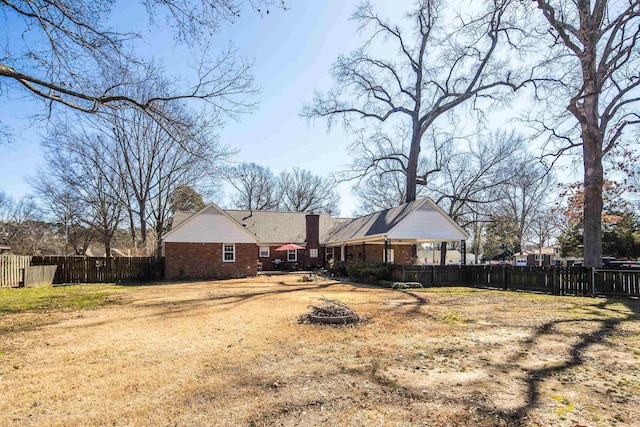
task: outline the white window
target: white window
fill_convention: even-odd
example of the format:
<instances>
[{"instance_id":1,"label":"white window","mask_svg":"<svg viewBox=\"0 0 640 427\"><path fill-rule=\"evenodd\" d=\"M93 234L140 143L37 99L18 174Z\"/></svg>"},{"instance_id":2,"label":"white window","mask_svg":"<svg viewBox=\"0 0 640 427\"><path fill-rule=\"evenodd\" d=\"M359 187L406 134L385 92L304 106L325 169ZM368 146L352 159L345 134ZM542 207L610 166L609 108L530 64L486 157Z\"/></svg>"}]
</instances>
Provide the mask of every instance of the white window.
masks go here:
<instances>
[{"instance_id":1,"label":"white window","mask_svg":"<svg viewBox=\"0 0 640 427\"><path fill-rule=\"evenodd\" d=\"M309 254L310 258L318 258L318 249L310 249L310 250Z\"/></svg>"},{"instance_id":2,"label":"white window","mask_svg":"<svg viewBox=\"0 0 640 427\"><path fill-rule=\"evenodd\" d=\"M295 250L288 250L287 253L287 261L297 261L297 251Z\"/></svg>"},{"instance_id":3,"label":"white window","mask_svg":"<svg viewBox=\"0 0 640 427\"><path fill-rule=\"evenodd\" d=\"M387 249L387 256L386 258L387 263L393 263L394 261L394 249ZM383 262L385 259L384 257L385 255L384 253L385 249L383 249Z\"/></svg>"},{"instance_id":4,"label":"white window","mask_svg":"<svg viewBox=\"0 0 640 427\"><path fill-rule=\"evenodd\" d=\"M328 261L333 258L334 252L334 248L332 247L327 247L325 250L325 257L326 261Z\"/></svg>"},{"instance_id":5,"label":"white window","mask_svg":"<svg viewBox=\"0 0 640 427\"><path fill-rule=\"evenodd\" d=\"M260 246L259 249L259 257L262 258L268 258L270 255L270 250L269 246Z\"/></svg>"},{"instance_id":6,"label":"white window","mask_svg":"<svg viewBox=\"0 0 640 427\"><path fill-rule=\"evenodd\" d=\"M223 244L223 262L235 262L235 244Z\"/></svg>"}]
</instances>

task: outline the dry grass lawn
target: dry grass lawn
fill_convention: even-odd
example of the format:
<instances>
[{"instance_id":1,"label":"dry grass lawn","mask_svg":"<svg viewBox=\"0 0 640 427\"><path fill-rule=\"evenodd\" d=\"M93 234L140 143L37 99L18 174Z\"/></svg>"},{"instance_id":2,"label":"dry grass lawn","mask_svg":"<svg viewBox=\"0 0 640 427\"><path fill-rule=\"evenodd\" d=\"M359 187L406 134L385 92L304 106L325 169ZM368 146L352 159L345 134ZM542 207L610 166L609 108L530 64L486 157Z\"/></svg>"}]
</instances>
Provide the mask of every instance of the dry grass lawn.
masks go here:
<instances>
[{"instance_id":1,"label":"dry grass lawn","mask_svg":"<svg viewBox=\"0 0 640 427\"><path fill-rule=\"evenodd\" d=\"M9 293L0 293L0 425L82 426L87 425L272 426L521 426L632 426L640 421L640 305L634 300L563 297L458 288L447 288L402 292L332 281L298 282L296 275L230 281L128 286L97 286L100 304L84 306L41 305L39 309L1 309ZM364 324L337 328L296 323L299 316L307 312L307 305L320 296L341 300L370 320ZM58 292L74 293L87 287L68 287Z\"/></svg>"}]
</instances>

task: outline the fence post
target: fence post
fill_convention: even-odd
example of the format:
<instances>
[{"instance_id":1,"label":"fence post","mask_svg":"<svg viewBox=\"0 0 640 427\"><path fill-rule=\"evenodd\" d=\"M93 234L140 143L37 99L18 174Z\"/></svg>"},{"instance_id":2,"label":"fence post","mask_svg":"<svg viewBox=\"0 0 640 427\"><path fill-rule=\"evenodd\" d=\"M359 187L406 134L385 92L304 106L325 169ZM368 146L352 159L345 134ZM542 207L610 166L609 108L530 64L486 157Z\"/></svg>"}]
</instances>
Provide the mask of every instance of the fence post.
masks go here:
<instances>
[{"instance_id":1,"label":"fence post","mask_svg":"<svg viewBox=\"0 0 640 427\"><path fill-rule=\"evenodd\" d=\"M560 288L559 284L559 280L558 267L554 268L553 267L553 272L552 281L553 281L552 285L553 293L554 295L558 295L560 294L559 289Z\"/></svg>"},{"instance_id":2,"label":"fence post","mask_svg":"<svg viewBox=\"0 0 640 427\"><path fill-rule=\"evenodd\" d=\"M431 271L432 286L435 287L436 285L436 270L435 265L433 265L431 266L432 272Z\"/></svg>"},{"instance_id":3,"label":"fence post","mask_svg":"<svg viewBox=\"0 0 640 427\"><path fill-rule=\"evenodd\" d=\"M502 274L503 288L504 290L508 290L507 279L507 268L508 267L504 266L502 268Z\"/></svg>"},{"instance_id":4,"label":"fence post","mask_svg":"<svg viewBox=\"0 0 640 427\"><path fill-rule=\"evenodd\" d=\"M596 292L595 275L595 267L591 266L593 267L590 267L591 279L591 296L594 297L595 297Z\"/></svg>"}]
</instances>

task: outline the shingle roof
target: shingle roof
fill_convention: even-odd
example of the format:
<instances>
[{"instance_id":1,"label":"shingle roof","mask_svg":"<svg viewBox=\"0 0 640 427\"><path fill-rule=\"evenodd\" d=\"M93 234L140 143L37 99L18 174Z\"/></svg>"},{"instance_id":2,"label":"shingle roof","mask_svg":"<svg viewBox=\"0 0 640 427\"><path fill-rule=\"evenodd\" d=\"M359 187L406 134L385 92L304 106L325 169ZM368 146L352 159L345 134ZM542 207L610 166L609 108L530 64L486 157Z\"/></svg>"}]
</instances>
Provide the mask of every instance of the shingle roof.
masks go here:
<instances>
[{"instance_id":1,"label":"shingle roof","mask_svg":"<svg viewBox=\"0 0 640 427\"><path fill-rule=\"evenodd\" d=\"M422 199L354 219L334 218L327 214L319 214L320 242L324 244L349 242L381 236L398 239L413 239L427 241L441 241L466 239L469 235L456 224L429 199ZM224 210L226 214L258 238L259 242L284 244L289 243L304 244L306 237L306 212L286 212L231 210ZM176 212L173 221L173 228L194 214L187 212ZM403 221L414 212L418 212L408 221Z\"/></svg>"},{"instance_id":2,"label":"shingle roof","mask_svg":"<svg viewBox=\"0 0 640 427\"><path fill-rule=\"evenodd\" d=\"M306 213L302 212L284 212L262 211L232 210L225 210L226 213L240 224L244 224L246 229L257 236L259 241L267 243L304 243L306 236ZM329 232L335 225L348 220L343 218L333 218L327 214L319 214L320 242L324 242L326 237ZM194 214L190 212L178 211L174 215L172 227L175 227L189 218Z\"/></svg>"},{"instance_id":3,"label":"shingle roof","mask_svg":"<svg viewBox=\"0 0 640 427\"><path fill-rule=\"evenodd\" d=\"M261 242L270 243L303 243L306 238L306 213L302 212L283 212L261 211L229 210L224 211L241 224L245 225L246 229L255 234ZM333 218L327 214L319 214L320 242L324 242L327 234L335 225L346 219Z\"/></svg>"},{"instance_id":4,"label":"shingle roof","mask_svg":"<svg viewBox=\"0 0 640 427\"><path fill-rule=\"evenodd\" d=\"M173 218L172 223L172 228L174 228L186 220L193 215L194 215L194 213L187 211L176 211Z\"/></svg>"},{"instance_id":5,"label":"shingle roof","mask_svg":"<svg viewBox=\"0 0 640 427\"><path fill-rule=\"evenodd\" d=\"M426 199L421 199L392 208L357 218L340 224L333 228L327 236L327 241L337 242L346 241L382 234L386 234L394 227L410 214L424 203Z\"/></svg>"}]
</instances>

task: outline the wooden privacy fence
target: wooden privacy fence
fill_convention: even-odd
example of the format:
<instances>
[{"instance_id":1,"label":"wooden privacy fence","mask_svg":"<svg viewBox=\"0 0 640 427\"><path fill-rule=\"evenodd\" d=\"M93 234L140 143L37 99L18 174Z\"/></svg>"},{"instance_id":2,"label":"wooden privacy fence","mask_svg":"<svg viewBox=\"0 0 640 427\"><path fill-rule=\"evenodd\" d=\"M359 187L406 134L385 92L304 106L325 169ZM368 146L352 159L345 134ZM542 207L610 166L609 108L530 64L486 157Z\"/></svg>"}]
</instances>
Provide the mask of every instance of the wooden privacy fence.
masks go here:
<instances>
[{"instance_id":1,"label":"wooden privacy fence","mask_svg":"<svg viewBox=\"0 0 640 427\"><path fill-rule=\"evenodd\" d=\"M32 265L57 265L58 267L53 283L100 283L132 281L142 281L159 280L164 278L164 258L150 257L60 257L47 256L45 257L32 257Z\"/></svg>"},{"instance_id":2,"label":"wooden privacy fence","mask_svg":"<svg viewBox=\"0 0 640 427\"><path fill-rule=\"evenodd\" d=\"M631 269L621 270L588 268L584 267L528 267L496 266L393 266L391 272L392 280L407 282L411 281L418 282L425 286L446 286L459 285L494 288L509 290L518 290L542 292L560 295L617 295L640 296L640 270Z\"/></svg>"},{"instance_id":3,"label":"wooden privacy fence","mask_svg":"<svg viewBox=\"0 0 640 427\"><path fill-rule=\"evenodd\" d=\"M26 267L30 265L31 258L30 256L0 255L0 287L16 287L21 286L24 282L24 272Z\"/></svg>"},{"instance_id":4,"label":"wooden privacy fence","mask_svg":"<svg viewBox=\"0 0 640 427\"><path fill-rule=\"evenodd\" d=\"M121 257L115 258L91 257L21 256L9 255L0 257L0 287L16 287L25 285L25 269L31 266L58 266L52 282L56 284L67 283L108 283L112 282L160 280L164 278L164 258L150 257Z\"/></svg>"}]
</instances>

